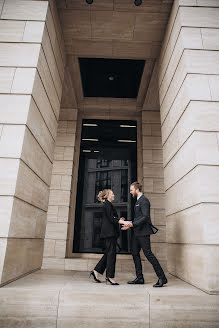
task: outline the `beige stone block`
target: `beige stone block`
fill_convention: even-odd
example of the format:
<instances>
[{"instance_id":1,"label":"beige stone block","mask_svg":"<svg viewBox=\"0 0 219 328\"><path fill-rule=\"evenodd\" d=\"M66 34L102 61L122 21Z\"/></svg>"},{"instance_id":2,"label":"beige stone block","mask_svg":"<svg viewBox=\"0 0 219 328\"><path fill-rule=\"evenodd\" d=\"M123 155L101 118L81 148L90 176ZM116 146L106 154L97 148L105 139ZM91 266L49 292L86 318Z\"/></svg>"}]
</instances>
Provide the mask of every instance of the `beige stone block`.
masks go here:
<instances>
[{"instance_id":1,"label":"beige stone block","mask_svg":"<svg viewBox=\"0 0 219 328\"><path fill-rule=\"evenodd\" d=\"M219 34L218 29L214 29L205 28L201 29L203 44L204 49L213 50L219 50L219 44L218 46L219 40Z\"/></svg>"},{"instance_id":2,"label":"beige stone block","mask_svg":"<svg viewBox=\"0 0 219 328\"><path fill-rule=\"evenodd\" d=\"M205 291L209 293L218 293L218 269L217 269L219 258L218 245L203 245L181 244L168 244L168 271L173 274L184 280Z\"/></svg>"},{"instance_id":3,"label":"beige stone block","mask_svg":"<svg viewBox=\"0 0 219 328\"><path fill-rule=\"evenodd\" d=\"M6 123L15 124L22 124L26 123L30 104L31 97L30 96L20 95L0 95L0 122L3 123L8 124Z\"/></svg>"},{"instance_id":4,"label":"beige stone block","mask_svg":"<svg viewBox=\"0 0 219 328\"><path fill-rule=\"evenodd\" d=\"M184 49L190 48L195 49L203 49L202 40L201 36L200 29L194 28L182 28L181 30L171 57L168 64L165 74L164 74L162 82L160 86L160 93L161 97L160 99L162 103L164 97L166 93L177 68L177 66L183 53Z\"/></svg>"},{"instance_id":5,"label":"beige stone block","mask_svg":"<svg viewBox=\"0 0 219 328\"><path fill-rule=\"evenodd\" d=\"M146 193L145 196L149 199L151 206L152 209L163 209L165 208L164 199L164 194Z\"/></svg>"},{"instance_id":6,"label":"beige stone block","mask_svg":"<svg viewBox=\"0 0 219 328\"><path fill-rule=\"evenodd\" d=\"M25 125L3 125L3 127L0 142L0 157L8 158L20 158L21 156L23 143L25 132Z\"/></svg>"},{"instance_id":7,"label":"beige stone block","mask_svg":"<svg viewBox=\"0 0 219 328\"><path fill-rule=\"evenodd\" d=\"M163 166L160 164L144 164L143 167L143 176L145 177L162 178L163 178Z\"/></svg>"},{"instance_id":8,"label":"beige stone block","mask_svg":"<svg viewBox=\"0 0 219 328\"><path fill-rule=\"evenodd\" d=\"M216 0L197 0L197 4L198 6L215 7L219 7L218 1Z\"/></svg>"},{"instance_id":9,"label":"beige stone block","mask_svg":"<svg viewBox=\"0 0 219 328\"><path fill-rule=\"evenodd\" d=\"M33 90L33 96L34 100L46 123L54 139L55 139L57 130L57 118L49 101L48 97L44 88L41 80L38 73L36 73L34 85Z\"/></svg>"},{"instance_id":10,"label":"beige stone block","mask_svg":"<svg viewBox=\"0 0 219 328\"><path fill-rule=\"evenodd\" d=\"M46 27L44 30L43 40L42 43L44 52L50 71L51 74L55 85L56 91L60 101L61 101L62 89L62 83L58 70L55 58L50 41L47 29Z\"/></svg>"},{"instance_id":11,"label":"beige stone block","mask_svg":"<svg viewBox=\"0 0 219 328\"><path fill-rule=\"evenodd\" d=\"M4 267L3 270L1 283L5 283L16 278L41 267L42 258L43 252L43 239L25 239L9 238L7 241L7 249L5 257ZM16 252L14 251L16 248Z\"/></svg>"},{"instance_id":12,"label":"beige stone block","mask_svg":"<svg viewBox=\"0 0 219 328\"><path fill-rule=\"evenodd\" d=\"M71 190L71 186L72 178L71 176L62 176L61 181L61 189L64 190Z\"/></svg>"},{"instance_id":13,"label":"beige stone block","mask_svg":"<svg viewBox=\"0 0 219 328\"><path fill-rule=\"evenodd\" d=\"M68 225L67 223L63 223L57 222L58 223L52 222L47 222L46 231L46 235L44 236L48 239L59 239L63 240L65 239L67 235L67 231Z\"/></svg>"},{"instance_id":14,"label":"beige stone block","mask_svg":"<svg viewBox=\"0 0 219 328\"><path fill-rule=\"evenodd\" d=\"M43 210L47 211L48 204L49 190L48 186L23 162L21 160L19 164L19 169L17 181L16 185L15 196Z\"/></svg>"},{"instance_id":15,"label":"beige stone block","mask_svg":"<svg viewBox=\"0 0 219 328\"><path fill-rule=\"evenodd\" d=\"M56 146L54 152L54 160L61 161L59 160L64 160L64 153L65 147L60 147Z\"/></svg>"},{"instance_id":16,"label":"beige stone block","mask_svg":"<svg viewBox=\"0 0 219 328\"><path fill-rule=\"evenodd\" d=\"M163 41L163 45L161 49L160 56L158 64L159 70L158 77L158 81L159 87L161 84L168 65L170 59L172 55L173 50L175 49L175 45L182 27L181 25L180 16L178 10L178 4L174 2L172 9L171 15L166 29L166 33Z\"/></svg>"},{"instance_id":17,"label":"beige stone block","mask_svg":"<svg viewBox=\"0 0 219 328\"><path fill-rule=\"evenodd\" d=\"M2 278L2 274L4 265L5 256L7 245L7 238L0 238L0 282Z\"/></svg>"},{"instance_id":18,"label":"beige stone block","mask_svg":"<svg viewBox=\"0 0 219 328\"><path fill-rule=\"evenodd\" d=\"M155 123L159 124L160 122L160 112L158 111L142 111L142 123L146 123L147 124L151 123Z\"/></svg>"},{"instance_id":19,"label":"beige stone block","mask_svg":"<svg viewBox=\"0 0 219 328\"><path fill-rule=\"evenodd\" d=\"M64 270L64 259L54 258L43 258L42 269L59 269Z\"/></svg>"},{"instance_id":20,"label":"beige stone block","mask_svg":"<svg viewBox=\"0 0 219 328\"><path fill-rule=\"evenodd\" d=\"M142 124L142 135L147 136L151 136L152 134L152 125L150 124Z\"/></svg>"},{"instance_id":21,"label":"beige stone block","mask_svg":"<svg viewBox=\"0 0 219 328\"><path fill-rule=\"evenodd\" d=\"M45 24L44 22L28 21L26 23L22 41L25 42L34 42L41 43L45 26Z\"/></svg>"},{"instance_id":22,"label":"beige stone block","mask_svg":"<svg viewBox=\"0 0 219 328\"><path fill-rule=\"evenodd\" d=\"M14 200L12 213L9 233L9 237L24 238L44 238L45 234L46 224L46 212L19 200L15 198Z\"/></svg>"},{"instance_id":23,"label":"beige stone block","mask_svg":"<svg viewBox=\"0 0 219 328\"><path fill-rule=\"evenodd\" d=\"M28 128L26 128L23 143L23 145L21 157L26 164L48 185L49 186L51 178L52 168L52 164L51 162L34 137Z\"/></svg>"},{"instance_id":24,"label":"beige stone block","mask_svg":"<svg viewBox=\"0 0 219 328\"><path fill-rule=\"evenodd\" d=\"M165 189L169 188L180 179L190 171L196 166L201 164L206 165L219 165L219 158L218 145L216 133L200 132L194 132L190 137L183 145L164 169L165 185Z\"/></svg>"},{"instance_id":25,"label":"beige stone block","mask_svg":"<svg viewBox=\"0 0 219 328\"><path fill-rule=\"evenodd\" d=\"M42 80L43 84L48 96L50 102L52 106L54 112L57 118L58 118L60 110L60 101L57 94L52 76L50 72L49 67L44 54L43 48L41 46L38 64L37 68L39 72L39 74Z\"/></svg>"},{"instance_id":26,"label":"beige stone block","mask_svg":"<svg viewBox=\"0 0 219 328\"><path fill-rule=\"evenodd\" d=\"M15 68L1 67L0 68L0 93L10 93L11 89L11 87L15 71Z\"/></svg>"},{"instance_id":27,"label":"beige stone block","mask_svg":"<svg viewBox=\"0 0 219 328\"><path fill-rule=\"evenodd\" d=\"M66 257L65 256L66 250L66 240L56 240L55 245L55 257L62 258Z\"/></svg>"},{"instance_id":28,"label":"beige stone block","mask_svg":"<svg viewBox=\"0 0 219 328\"><path fill-rule=\"evenodd\" d=\"M70 191L63 191L55 190L51 190L50 193L49 200L49 204L52 205L69 206L70 196Z\"/></svg>"},{"instance_id":29,"label":"beige stone block","mask_svg":"<svg viewBox=\"0 0 219 328\"><path fill-rule=\"evenodd\" d=\"M186 109L188 105L191 100L212 100L211 90L210 89L208 76L203 75L199 74L188 74L185 79L183 84L171 107L168 109L168 113L166 113L165 120L162 126L162 138L163 144L177 123L183 113ZM161 111L164 110L162 106Z\"/></svg>"},{"instance_id":30,"label":"beige stone block","mask_svg":"<svg viewBox=\"0 0 219 328\"><path fill-rule=\"evenodd\" d=\"M19 162L21 162L17 159L8 159L0 158L0 195L14 195L15 191L18 174L19 166Z\"/></svg>"},{"instance_id":31,"label":"beige stone block","mask_svg":"<svg viewBox=\"0 0 219 328\"><path fill-rule=\"evenodd\" d=\"M33 99L31 99L30 107L29 114L28 112L27 124L30 130L45 152L51 161L53 160L54 150L55 143L45 123L40 112L39 111Z\"/></svg>"},{"instance_id":32,"label":"beige stone block","mask_svg":"<svg viewBox=\"0 0 219 328\"><path fill-rule=\"evenodd\" d=\"M53 168L52 172L53 174L66 175L70 175L71 177L72 173L73 163L72 161L54 161L53 164Z\"/></svg>"},{"instance_id":33,"label":"beige stone block","mask_svg":"<svg viewBox=\"0 0 219 328\"><path fill-rule=\"evenodd\" d=\"M58 212L58 206L50 206L49 204L48 208L47 217L47 221L52 222L57 222Z\"/></svg>"},{"instance_id":34,"label":"beige stone block","mask_svg":"<svg viewBox=\"0 0 219 328\"><path fill-rule=\"evenodd\" d=\"M180 10L181 23L185 26L198 27L203 27L201 28L207 27L218 28L219 26L219 14L218 10L215 10L215 8L189 7L182 7L178 10Z\"/></svg>"},{"instance_id":35,"label":"beige stone block","mask_svg":"<svg viewBox=\"0 0 219 328\"><path fill-rule=\"evenodd\" d=\"M161 150L157 150L153 149L152 152L152 159L153 163L163 163L163 151Z\"/></svg>"},{"instance_id":36,"label":"beige stone block","mask_svg":"<svg viewBox=\"0 0 219 328\"><path fill-rule=\"evenodd\" d=\"M181 145L186 139L194 130L209 131L218 131L219 122L218 107L218 102L199 102L191 101L186 111L182 117L178 126L178 132L179 144Z\"/></svg>"},{"instance_id":37,"label":"beige stone block","mask_svg":"<svg viewBox=\"0 0 219 328\"><path fill-rule=\"evenodd\" d=\"M1 196L0 199L0 236L1 238L9 236L8 235L10 226L11 216L13 204L13 197L9 197ZM3 263L2 266L3 268Z\"/></svg>"},{"instance_id":38,"label":"beige stone block","mask_svg":"<svg viewBox=\"0 0 219 328\"><path fill-rule=\"evenodd\" d=\"M212 100L217 101L219 101L219 76L215 75L210 75L208 76L209 82L211 93Z\"/></svg>"},{"instance_id":39,"label":"beige stone block","mask_svg":"<svg viewBox=\"0 0 219 328\"><path fill-rule=\"evenodd\" d=\"M218 188L219 184L218 179L219 179L218 168L217 166L198 166L190 172L169 189L166 192L165 202L166 204L166 213L168 217L171 214L176 213L186 208L191 207L199 203L204 202L217 202L218 200L219 192Z\"/></svg>"},{"instance_id":40,"label":"beige stone block","mask_svg":"<svg viewBox=\"0 0 219 328\"><path fill-rule=\"evenodd\" d=\"M70 147L74 147L75 143L75 134L71 134L67 135L58 135L56 138L56 146Z\"/></svg>"},{"instance_id":41,"label":"beige stone block","mask_svg":"<svg viewBox=\"0 0 219 328\"><path fill-rule=\"evenodd\" d=\"M219 204L211 204L203 203L184 210L175 214L173 214L167 217L167 243L175 243L198 244L218 244L219 240L218 227L217 220L218 214Z\"/></svg>"},{"instance_id":42,"label":"beige stone block","mask_svg":"<svg viewBox=\"0 0 219 328\"><path fill-rule=\"evenodd\" d=\"M40 45L38 44L13 43L0 43L0 66L27 67L36 67L37 65L39 54L40 49Z\"/></svg>"},{"instance_id":43,"label":"beige stone block","mask_svg":"<svg viewBox=\"0 0 219 328\"><path fill-rule=\"evenodd\" d=\"M152 151L151 149L145 150L144 148L143 153L143 163L151 163L153 162L152 155Z\"/></svg>"},{"instance_id":44,"label":"beige stone block","mask_svg":"<svg viewBox=\"0 0 219 328\"><path fill-rule=\"evenodd\" d=\"M1 16L1 19L5 19L26 20L34 20L41 21L39 20L45 21L48 6L48 2L46 1L28 1L16 0L10 1L12 0L6 0L4 4Z\"/></svg>"},{"instance_id":45,"label":"beige stone block","mask_svg":"<svg viewBox=\"0 0 219 328\"><path fill-rule=\"evenodd\" d=\"M153 178L144 178L143 181L143 189L145 193L149 192L153 192Z\"/></svg>"},{"instance_id":46,"label":"beige stone block","mask_svg":"<svg viewBox=\"0 0 219 328\"><path fill-rule=\"evenodd\" d=\"M65 64L63 61L59 43L56 32L55 23L54 23L50 8L49 6L47 13L46 24L48 32L53 50L58 68L61 79L62 82L64 78L64 68Z\"/></svg>"},{"instance_id":47,"label":"beige stone block","mask_svg":"<svg viewBox=\"0 0 219 328\"><path fill-rule=\"evenodd\" d=\"M61 178L63 178L59 175L52 175L50 187L50 189L60 189L61 187Z\"/></svg>"},{"instance_id":48,"label":"beige stone block","mask_svg":"<svg viewBox=\"0 0 219 328\"><path fill-rule=\"evenodd\" d=\"M166 220L165 211L164 209L154 209L154 223L156 227L156 223L158 225L164 225L166 224Z\"/></svg>"},{"instance_id":49,"label":"beige stone block","mask_svg":"<svg viewBox=\"0 0 219 328\"><path fill-rule=\"evenodd\" d=\"M162 149L162 144L161 137L151 136L143 136L143 149Z\"/></svg>"},{"instance_id":50,"label":"beige stone block","mask_svg":"<svg viewBox=\"0 0 219 328\"><path fill-rule=\"evenodd\" d=\"M44 242L44 252L43 256L46 257L54 257L55 255L55 245L56 241L51 239L45 239Z\"/></svg>"},{"instance_id":51,"label":"beige stone block","mask_svg":"<svg viewBox=\"0 0 219 328\"><path fill-rule=\"evenodd\" d=\"M25 28L25 23L24 21L6 20L0 20L0 41L3 42L22 42L24 30ZM1 9L1 4L0 6L0 11Z\"/></svg>"},{"instance_id":52,"label":"beige stone block","mask_svg":"<svg viewBox=\"0 0 219 328\"><path fill-rule=\"evenodd\" d=\"M58 209L58 222L68 222L69 208L69 206L59 206Z\"/></svg>"},{"instance_id":53,"label":"beige stone block","mask_svg":"<svg viewBox=\"0 0 219 328\"><path fill-rule=\"evenodd\" d=\"M34 68L17 68L15 72L15 73L11 90L11 93L18 94L32 94L35 77L36 73L36 69Z\"/></svg>"}]
</instances>

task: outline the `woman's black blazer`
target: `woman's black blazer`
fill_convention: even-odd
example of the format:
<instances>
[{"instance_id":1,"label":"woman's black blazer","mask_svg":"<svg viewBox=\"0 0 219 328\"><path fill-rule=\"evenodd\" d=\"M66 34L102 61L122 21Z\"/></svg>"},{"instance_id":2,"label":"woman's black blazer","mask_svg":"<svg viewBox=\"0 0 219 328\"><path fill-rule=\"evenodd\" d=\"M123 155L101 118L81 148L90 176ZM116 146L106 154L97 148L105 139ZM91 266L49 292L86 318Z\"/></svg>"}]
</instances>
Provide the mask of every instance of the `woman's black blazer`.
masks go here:
<instances>
[{"instance_id":1,"label":"woman's black blazer","mask_svg":"<svg viewBox=\"0 0 219 328\"><path fill-rule=\"evenodd\" d=\"M110 201L106 200L103 204L103 213L101 231L100 236L101 238L118 237L120 233L118 220L119 221L118 215L116 210Z\"/></svg>"}]
</instances>

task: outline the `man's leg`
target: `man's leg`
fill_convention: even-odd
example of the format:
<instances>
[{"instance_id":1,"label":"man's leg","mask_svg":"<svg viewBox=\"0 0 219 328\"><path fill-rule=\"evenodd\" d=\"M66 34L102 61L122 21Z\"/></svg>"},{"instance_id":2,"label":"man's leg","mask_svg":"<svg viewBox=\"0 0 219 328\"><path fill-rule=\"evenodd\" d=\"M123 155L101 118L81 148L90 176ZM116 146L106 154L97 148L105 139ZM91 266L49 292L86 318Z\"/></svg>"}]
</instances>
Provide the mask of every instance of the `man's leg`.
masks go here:
<instances>
[{"instance_id":1,"label":"man's leg","mask_svg":"<svg viewBox=\"0 0 219 328\"><path fill-rule=\"evenodd\" d=\"M143 279L142 266L140 255L141 246L140 245L137 238L135 236L133 232L132 241L132 252L133 260L135 265L136 275L137 279Z\"/></svg>"},{"instance_id":2,"label":"man's leg","mask_svg":"<svg viewBox=\"0 0 219 328\"><path fill-rule=\"evenodd\" d=\"M151 250L150 235L147 236L139 237L139 242L147 259L152 265L159 279L163 279L166 278L163 270L159 262Z\"/></svg>"}]
</instances>

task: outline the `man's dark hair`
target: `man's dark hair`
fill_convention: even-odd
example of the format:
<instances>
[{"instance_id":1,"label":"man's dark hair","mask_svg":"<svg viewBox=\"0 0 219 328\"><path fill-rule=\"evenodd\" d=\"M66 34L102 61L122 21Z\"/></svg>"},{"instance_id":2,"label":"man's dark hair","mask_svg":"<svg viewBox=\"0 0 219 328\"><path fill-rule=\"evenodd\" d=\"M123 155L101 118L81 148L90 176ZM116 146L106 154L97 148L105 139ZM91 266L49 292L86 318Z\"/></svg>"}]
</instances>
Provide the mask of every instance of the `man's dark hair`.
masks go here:
<instances>
[{"instance_id":1,"label":"man's dark hair","mask_svg":"<svg viewBox=\"0 0 219 328\"><path fill-rule=\"evenodd\" d=\"M132 183L131 182L131 186L134 186L135 189L139 189L140 193L142 190L142 184L136 181Z\"/></svg>"}]
</instances>

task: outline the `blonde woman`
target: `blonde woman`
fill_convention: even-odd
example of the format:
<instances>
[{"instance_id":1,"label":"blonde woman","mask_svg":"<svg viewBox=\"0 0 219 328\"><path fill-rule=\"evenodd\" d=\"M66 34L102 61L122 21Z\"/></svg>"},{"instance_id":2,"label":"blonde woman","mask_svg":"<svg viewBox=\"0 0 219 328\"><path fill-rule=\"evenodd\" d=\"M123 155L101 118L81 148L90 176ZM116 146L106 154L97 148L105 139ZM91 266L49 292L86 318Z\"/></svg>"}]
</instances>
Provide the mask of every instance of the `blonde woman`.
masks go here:
<instances>
[{"instance_id":1,"label":"blonde woman","mask_svg":"<svg viewBox=\"0 0 219 328\"><path fill-rule=\"evenodd\" d=\"M106 283L108 282L112 285L120 285L114 281L115 274L116 254L116 249L117 239L119 235L119 224L123 224L124 220L123 218L119 219L115 208L112 203L114 200L114 192L110 189L105 189L99 192L98 196L98 200L103 204L103 217L100 237L104 239L105 245L105 250L104 254L93 270L90 274L90 278L92 276L95 282L100 283L99 274L103 274L106 268Z\"/></svg>"}]
</instances>

